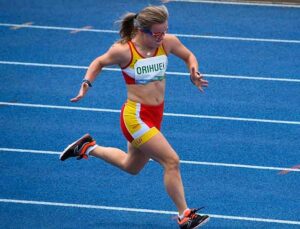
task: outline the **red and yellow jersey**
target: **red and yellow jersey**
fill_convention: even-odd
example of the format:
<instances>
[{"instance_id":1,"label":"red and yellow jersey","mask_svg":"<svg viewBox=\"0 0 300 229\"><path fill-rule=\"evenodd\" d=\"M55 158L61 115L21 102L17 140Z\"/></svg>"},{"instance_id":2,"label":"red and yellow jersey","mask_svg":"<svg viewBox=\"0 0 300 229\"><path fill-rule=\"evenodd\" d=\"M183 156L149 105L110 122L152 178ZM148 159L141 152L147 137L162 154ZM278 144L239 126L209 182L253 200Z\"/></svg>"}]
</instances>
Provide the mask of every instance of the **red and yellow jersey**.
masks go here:
<instances>
[{"instance_id":1,"label":"red and yellow jersey","mask_svg":"<svg viewBox=\"0 0 300 229\"><path fill-rule=\"evenodd\" d=\"M146 84L155 81L160 81L165 79L165 74L167 67L168 59L165 51L162 44L159 46L152 57L145 57L140 54L137 50L133 43L130 40L128 43L131 53L131 60L128 65L122 68L122 73L124 77L126 84Z\"/></svg>"}]
</instances>

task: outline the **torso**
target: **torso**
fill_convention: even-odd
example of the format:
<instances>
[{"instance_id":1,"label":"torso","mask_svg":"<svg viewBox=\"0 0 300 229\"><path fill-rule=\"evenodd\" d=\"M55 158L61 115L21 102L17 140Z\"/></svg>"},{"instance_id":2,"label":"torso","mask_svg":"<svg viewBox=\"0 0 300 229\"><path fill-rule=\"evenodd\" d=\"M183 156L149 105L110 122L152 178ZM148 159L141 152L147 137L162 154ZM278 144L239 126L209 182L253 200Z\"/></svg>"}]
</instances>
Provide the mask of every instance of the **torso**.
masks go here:
<instances>
[{"instance_id":1,"label":"torso","mask_svg":"<svg viewBox=\"0 0 300 229\"><path fill-rule=\"evenodd\" d=\"M135 45L133 41L126 45L130 56L126 65L122 67L123 74L126 82L128 99L144 104L151 105L157 105L161 104L164 100L165 88L165 74L167 62L167 53L164 49L162 44L156 49L151 50L147 50L140 49L138 45ZM148 55L150 51L150 57Z\"/></svg>"}]
</instances>

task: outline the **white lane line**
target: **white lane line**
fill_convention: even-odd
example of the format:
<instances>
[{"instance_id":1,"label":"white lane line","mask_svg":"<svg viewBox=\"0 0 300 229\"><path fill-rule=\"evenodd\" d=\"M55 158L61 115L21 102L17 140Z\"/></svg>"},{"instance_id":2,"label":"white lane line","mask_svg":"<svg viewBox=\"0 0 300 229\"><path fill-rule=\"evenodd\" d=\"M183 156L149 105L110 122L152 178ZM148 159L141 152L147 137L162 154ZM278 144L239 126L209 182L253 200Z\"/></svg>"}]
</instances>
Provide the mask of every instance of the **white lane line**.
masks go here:
<instances>
[{"instance_id":1,"label":"white lane line","mask_svg":"<svg viewBox=\"0 0 300 229\"><path fill-rule=\"evenodd\" d=\"M24 62L6 61L0 61L0 64L7 65L19 65L24 66L41 67L58 68L76 69L86 69L89 67L85 66L71 65L53 64L36 63Z\"/></svg>"},{"instance_id":2,"label":"white lane line","mask_svg":"<svg viewBox=\"0 0 300 229\"><path fill-rule=\"evenodd\" d=\"M80 30L83 32L89 32L106 33L112 33L117 34L120 32L113 30L109 30L95 29L81 28L67 27L49 26L31 25L18 24L8 23L0 23L0 26L5 27L18 26L22 26L22 28L40 29L49 30L58 30L69 31Z\"/></svg>"},{"instance_id":3,"label":"white lane line","mask_svg":"<svg viewBox=\"0 0 300 229\"><path fill-rule=\"evenodd\" d=\"M280 39L258 38L241 37L223 36L209 36L205 35L189 34L182 34L174 33L172 34L181 37L191 38L208 39L229 40L239 41L260 42L282 43L300 44L300 40L286 39ZM91 29L84 29L80 28L64 27L50 26L28 25L18 24L4 23L0 23L0 26L4 27L21 26L24 28L36 29L55 30L59 30L70 31L79 30L79 29L83 32L108 33L117 34L120 32L118 31L113 30Z\"/></svg>"},{"instance_id":4,"label":"white lane line","mask_svg":"<svg viewBox=\"0 0 300 229\"><path fill-rule=\"evenodd\" d=\"M178 117L189 118L206 119L219 120L234 121L251 122L266 123L279 124L296 125L300 125L300 121L291 121L277 120L261 119L247 118L231 117L221 116L199 115L188 114L170 113L166 113L162 114L165 116ZM82 107L64 106L48 105L40 104L18 103L4 102L0 102L0 105L5 106L15 106L22 107L39 108L54 109L73 110L88 111L101 112L116 113L120 113L120 110L113 109L93 108Z\"/></svg>"},{"instance_id":5,"label":"white lane line","mask_svg":"<svg viewBox=\"0 0 300 229\"><path fill-rule=\"evenodd\" d=\"M60 155L61 153L62 152L54 151L50 151L40 150L24 149L7 148L0 148L0 152L9 152L26 153L38 154L55 155Z\"/></svg>"},{"instance_id":6,"label":"white lane line","mask_svg":"<svg viewBox=\"0 0 300 229\"><path fill-rule=\"evenodd\" d=\"M166 3L169 2L179 2L198 3L203 3L216 4L235 5L255 6L259 6L276 7L283 7L296 8L300 8L300 5L298 4L294 4L290 2L286 1L282 1L282 3L277 4L271 1L263 2L259 2L259 0L255 1L256 2L246 1L242 2L242 1L233 0L229 1L215 0L212 1L208 0L164 0L162 1Z\"/></svg>"},{"instance_id":7,"label":"white lane line","mask_svg":"<svg viewBox=\"0 0 300 229\"><path fill-rule=\"evenodd\" d=\"M32 22L25 22L27 23L23 23L22 26L16 26L9 28L12 30L17 30L21 29L25 26L27 25L31 25L34 23Z\"/></svg>"},{"instance_id":8,"label":"white lane line","mask_svg":"<svg viewBox=\"0 0 300 229\"><path fill-rule=\"evenodd\" d=\"M178 117L193 118L208 119L221 120L234 121L253 122L265 123L280 124L299 125L300 125L300 122L298 121L293 121L275 120L263 119L245 118L233 117L219 116L201 115L184 114L168 113L164 113L164 116L171 116Z\"/></svg>"},{"instance_id":9,"label":"white lane line","mask_svg":"<svg viewBox=\"0 0 300 229\"><path fill-rule=\"evenodd\" d=\"M141 213L160 214L173 215L177 215L178 213L174 211L158 210L149 209L133 208L118 207L108 206L97 205L77 204L65 203L57 202L37 201L29 200L7 199L0 199L0 202L5 203L21 204L32 205L39 205L50 206L63 207L78 208L93 209L102 210L117 211L132 212ZM211 218L216 218L229 220L250 221L266 223L272 223L292 225L300 225L300 221L288 220L271 219L263 218L243 217L237 216L219 215L213 214L209 214ZM209 213L205 213L203 214L207 214Z\"/></svg>"},{"instance_id":10,"label":"white lane line","mask_svg":"<svg viewBox=\"0 0 300 229\"><path fill-rule=\"evenodd\" d=\"M276 81L287 82L300 83L300 79L286 78L276 78L268 77L248 76L229 75L211 74L203 74L205 77L210 78L216 78L233 79L248 80L269 81ZM0 61L0 64L7 65L19 65L23 66L40 67L58 68L77 69L86 69L89 67L85 66L72 65L52 64L36 63L22 62L4 61ZM190 73L178 72L165 72L170 75L184 76L188 76L189 74ZM121 70L117 68L103 68L103 70L120 72Z\"/></svg>"},{"instance_id":11,"label":"white lane line","mask_svg":"<svg viewBox=\"0 0 300 229\"><path fill-rule=\"evenodd\" d=\"M208 162L192 161L188 161L182 160L179 162L183 164L198 165L213 166L222 167L226 167L243 168L247 169L264 170L268 170L283 171L300 172L300 169L288 168L279 167L261 166L250 165L242 164L238 164L222 163Z\"/></svg>"},{"instance_id":12,"label":"white lane line","mask_svg":"<svg viewBox=\"0 0 300 229\"><path fill-rule=\"evenodd\" d=\"M181 165L182 164L193 165L207 166L224 167L240 168L244 169L265 170L269 170L285 172L300 172L300 169L290 168L278 167L262 166L250 165L240 164L220 163L211 162L195 161L180 160ZM56 155L60 155L61 152L55 151L34 150L30 149L25 149L5 148L0 148L0 152L7 152L28 153L37 154Z\"/></svg>"},{"instance_id":13,"label":"white lane line","mask_svg":"<svg viewBox=\"0 0 300 229\"><path fill-rule=\"evenodd\" d=\"M291 43L300 44L300 40L294 40L280 39L276 39L258 38L254 38L240 37L222 36L216 36L200 35L182 34L172 34L179 37L194 38L211 39L228 40L243 41L258 42L262 42L281 43Z\"/></svg>"},{"instance_id":14,"label":"white lane line","mask_svg":"<svg viewBox=\"0 0 300 229\"><path fill-rule=\"evenodd\" d=\"M72 34L76 34L83 31L84 30L92 29L94 27L90 26L85 26L81 28L80 29L71 31L70 33Z\"/></svg>"},{"instance_id":15,"label":"white lane line","mask_svg":"<svg viewBox=\"0 0 300 229\"><path fill-rule=\"evenodd\" d=\"M278 78L266 77L250 76L246 76L230 75L226 75L208 74L204 74L205 77L210 78L218 78L233 79L248 80L265 81L274 81L289 82L300 83L300 79L286 78Z\"/></svg>"}]
</instances>

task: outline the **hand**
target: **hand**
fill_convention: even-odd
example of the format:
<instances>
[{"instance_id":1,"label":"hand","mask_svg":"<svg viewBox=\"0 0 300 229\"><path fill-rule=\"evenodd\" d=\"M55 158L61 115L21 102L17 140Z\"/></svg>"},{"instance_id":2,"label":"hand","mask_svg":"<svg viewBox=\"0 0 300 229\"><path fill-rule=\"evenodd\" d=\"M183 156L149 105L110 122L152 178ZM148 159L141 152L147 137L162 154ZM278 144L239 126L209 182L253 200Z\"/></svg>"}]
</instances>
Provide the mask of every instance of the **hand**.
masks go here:
<instances>
[{"instance_id":1,"label":"hand","mask_svg":"<svg viewBox=\"0 0 300 229\"><path fill-rule=\"evenodd\" d=\"M83 98L87 92L89 87L89 86L88 84L84 82L85 83L82 83L81 87L77 96L69 100L72 102L76 102Z\"/></svg>"},{"instance_id":2,"label":"hand","mask_svg":"<svg viewBox=\"0 0 300 229\"><path fill-rule=\"evenodd\" d=\"M191 73L190 77L193 84L202 92L204 92L203 86L204 87L208 87L208 81L204 79L200 72L196 71L195 68L196 67L192 67Z\"/></svg>"}]
</instances>

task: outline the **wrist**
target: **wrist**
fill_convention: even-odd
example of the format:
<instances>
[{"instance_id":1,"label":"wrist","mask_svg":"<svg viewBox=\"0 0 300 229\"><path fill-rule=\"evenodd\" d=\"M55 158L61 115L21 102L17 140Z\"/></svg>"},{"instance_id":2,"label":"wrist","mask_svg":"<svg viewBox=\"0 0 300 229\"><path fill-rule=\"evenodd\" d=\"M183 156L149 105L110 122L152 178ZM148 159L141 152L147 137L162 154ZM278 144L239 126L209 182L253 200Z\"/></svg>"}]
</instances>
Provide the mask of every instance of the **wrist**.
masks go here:
<instances>
[{"instance_id":1,"label":"wrist","mask_svg":"<svg viewBox=\"0 0 300 229\"><path fill-rule=\"evenodd\" d=\"M92 83L88 80L87 79L83 79L82 82L83 83L89 84L87 85L90 87L92 87Z\"/></svg>"},{"instance_id":2,"label":"wrist","mask_svg":"<svg viewBox=\"0 0 300 229\"><path fill-rule=\"evenodd\" d=\"M195 86L196 84L194 82L192 74L190 74L190 80ZM200 76L200 72L198 71L195 73L199 76ZM197 79L197 78L196 77L196 79Z\"/></svg>"},{"instance_id":3,"label":"wrist","mask_svg":"<svg viewBox=\"0 0 300 229\"><path fill-rule=\"evenodd\" d=\"M192 75L190 75L190 80L192 83L192 84L196 85L195 84L192 78Z\"/></svg>"}]
</instances>

